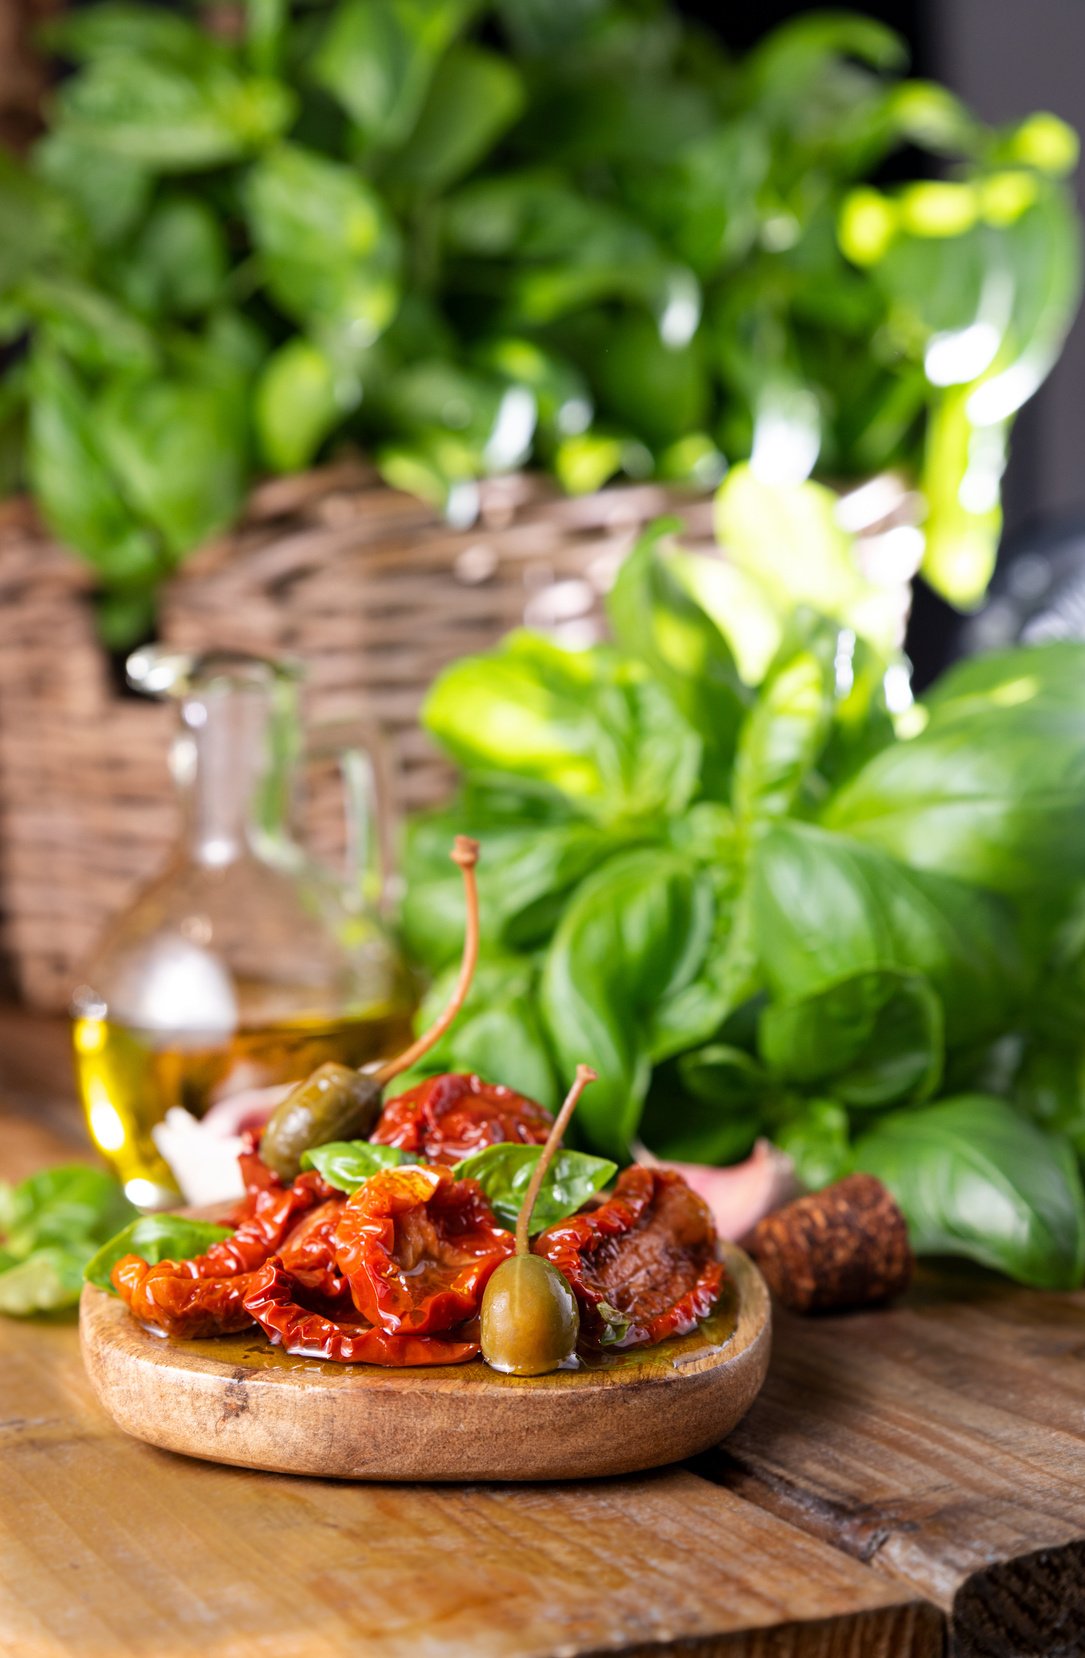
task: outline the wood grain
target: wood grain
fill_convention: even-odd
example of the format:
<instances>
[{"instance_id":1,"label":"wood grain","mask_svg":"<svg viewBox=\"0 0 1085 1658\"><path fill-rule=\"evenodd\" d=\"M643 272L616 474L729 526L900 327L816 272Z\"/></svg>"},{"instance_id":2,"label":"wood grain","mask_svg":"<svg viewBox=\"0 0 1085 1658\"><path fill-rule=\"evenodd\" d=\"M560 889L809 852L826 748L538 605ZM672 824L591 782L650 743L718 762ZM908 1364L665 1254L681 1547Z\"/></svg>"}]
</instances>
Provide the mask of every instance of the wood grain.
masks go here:
<instances>
[{"instance_id":1,"label":"wood grain","mask_svg":"<svg viewBox=\"0 0 1085 1658\"><path fill-rule=\"evenodd\" d=\"M575 1658L582 1654L681 1651L759 1658L933 1658L941 1651L940 1614L913 1594L705 1481L679 1471L573 1486L377 1486L254 1473L173 1456L120 1434L98 1409L79 1365L74 1330L0 1324L0 1379L6 1420L0 1433L7 1538L0 1552L0 1652L13 1658L119 1658L130 1653L165 1658L214 1652L217 1658L318 1658L347 1652L390 1658Z\"/></svg>"},{"instance_id":2,"label":"wood grain","mask_svg":"<svg viewBox=\"0 0 1085 1658\"><path fill-rule=\"evenodd\" d=\"M84 1361L100 1402L123 1430L168 1450L236 1465L348 1479L391 1480L508 1480L581 1479L636 1471L682 1460L723 1438L748 1409L764 1379L770 1348L769 1298L760 1274L740 1249L727 1245L727 1311L694 1335L598 1368L525 1379L496 1374L480 1361L460 1366L401 1370L327 1364L281 1354L257 1330L204 1342L164 1341L137 1325L121 1302L88 1284L82 1293L81 1332Z\"/></svg>"},{"instance_id":3,"label":"wood grain","mask_svg":"<svg viewBox=\"0 0 1085 1658\"><path fill-rule=\"evenodd\" d=\"M774 1361L763 1396L726 1446L697 1465L733 1490L950 1609L953 1651L963 1658L1039 1658L1085 1652L1085 1293L1040 1295L963 1268L925 1272L905 1304L891 1311L810 1321L777 1313Z\"/></svg>"},{"instance_id":4,"label":"wood grain","mask_svg":"<svg viewBox=\"0 0 1085 1658\"><path fill-rule=\"evenodd\" d=\"M4 1658L339 1658L616 1658L657 1658L665 1652L700 1658L941 1658L943 1615L919 1597L733 1495L685 1472L670 1471L579 1486L377 1486L268 1474L201 1463L149 1447L119 1432L97 1405L80 1360L75 1324L0 1321L0 1651ZM0 1169L9 1179L70 1155L80 1136L76 1111L59 1135L0 1106ZM14 1050L20 1022L13 1021L0 1048L0 1094L13 1069L32 1071L37 1054Z\"/></svg>"}]
</instances>

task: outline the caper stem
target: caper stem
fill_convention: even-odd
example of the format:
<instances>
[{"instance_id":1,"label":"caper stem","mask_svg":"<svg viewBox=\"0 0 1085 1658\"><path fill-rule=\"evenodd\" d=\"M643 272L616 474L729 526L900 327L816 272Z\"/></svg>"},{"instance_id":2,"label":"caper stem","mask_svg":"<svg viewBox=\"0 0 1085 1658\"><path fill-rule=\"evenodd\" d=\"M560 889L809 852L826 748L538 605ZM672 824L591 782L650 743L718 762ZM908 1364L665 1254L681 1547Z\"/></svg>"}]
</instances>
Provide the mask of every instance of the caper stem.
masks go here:
<instances>
[{"instance_id":1,"label":"caper stem","mask_svg":"<svg viewBox=\"0 0 1085 1658\"><path fill-rule=\"evenodd\" d=\"M442 1013L424 1033L400 1055L385 1063L374 1073L375 1079L381 1086L408 1069L437 1043L459 1013L469 991L477 961L479 944L479 925L478 902L475 868L479 855L479 843L465 836L457 836L450 857L462 869L466 908L466 927L460 971L451 999Z\"/></svg>"},{"instance_id":2,"label":"caper stem","mask_svg":"<svg viewBox=\"0 0 1085 1658\"><path fill-rule=\"evenodd\" d=\"M534 1170L517 1219L515 1235L515 1250L518 1257L530 1254L529 1244L530 1222L546 1173L559 1147L566 1129L580 1097L587 1085L597 1079L597 1073L589 1066L582 1064L577 1067L574 1081L558 1113Z\"/></svg>"}]
</instances>

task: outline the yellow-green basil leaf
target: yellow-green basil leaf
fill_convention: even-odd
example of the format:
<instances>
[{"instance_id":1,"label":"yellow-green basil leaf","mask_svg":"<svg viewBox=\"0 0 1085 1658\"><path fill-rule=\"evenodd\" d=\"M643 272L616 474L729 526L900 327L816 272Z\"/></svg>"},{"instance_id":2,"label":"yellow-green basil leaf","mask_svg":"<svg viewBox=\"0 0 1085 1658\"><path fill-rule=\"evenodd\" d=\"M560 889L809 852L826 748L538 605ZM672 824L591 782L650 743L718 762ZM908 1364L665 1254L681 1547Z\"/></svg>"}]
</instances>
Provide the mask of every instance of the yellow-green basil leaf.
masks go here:
<instances>
[{"instance_id":1,"label":"yellow-green basil leaf","mask_svg":"<svg viewBox=\"0 0 1085 1658\"><path fill-rule=\"evenodd\" d=\"M478 1151L454 1166L454 1176L476 1180L499 1218L510 1229L515 1227L532 1176L542 1154L542 1147L502 1143ZM611 1181L617 1171L616 1163L583 1153L559 1149L545 1175L529 1222L532 1235L573 1214Z\"/></svg>"},{"instance_id":2,"label":"yellow-green basil leaf","mask_svg":"<svg viewBox=\"0 0 1085 1658\"><path fill-rule=\"evenodd\" d=\"M414 1157L397 1147L374 1144L367 1141L329 1142L321 1146L312 1148L302 1154L301 1163L303 1168L314 1169L331 1185L349 1194L365 1183L371 1176L379 1172L417 1161Z\"/></svg>"}]
</instances>

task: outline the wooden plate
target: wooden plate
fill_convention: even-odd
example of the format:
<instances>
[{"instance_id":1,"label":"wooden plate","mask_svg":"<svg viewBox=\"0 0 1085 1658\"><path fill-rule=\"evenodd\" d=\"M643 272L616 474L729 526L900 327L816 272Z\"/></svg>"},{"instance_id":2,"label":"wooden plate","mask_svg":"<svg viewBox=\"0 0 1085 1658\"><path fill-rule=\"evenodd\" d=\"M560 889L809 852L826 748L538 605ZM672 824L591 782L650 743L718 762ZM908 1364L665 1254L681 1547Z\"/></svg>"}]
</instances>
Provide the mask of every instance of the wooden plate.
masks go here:
<instances>
[{"instance_id":1,"label":"wooden plate","mask_svg":"<svg viewBox=\"0 0 1085 1658\"><path fill-rule=\"evenodd\" d=\"M209 1460L282 1472L373 1481L533 1480L579 1478L626 1473L686 1458L718 1442L745 1414L764 1380L771 1345L768 1291L754 1264L735 1246L723 1245L728 1284L717 1311L693 1333L642 1353L619 1354L593 1365L529 1380L498 1375L479 1361L459 1366L389 1370L365 1366L343 1366L284 1355L256 1331L191 1343L154 1336L135 1323L121 1301L89 1285L82 1292L80 1325L84 1362L100 1401L121 1429L158 1447Z\"/></svg>"}]
</instances>

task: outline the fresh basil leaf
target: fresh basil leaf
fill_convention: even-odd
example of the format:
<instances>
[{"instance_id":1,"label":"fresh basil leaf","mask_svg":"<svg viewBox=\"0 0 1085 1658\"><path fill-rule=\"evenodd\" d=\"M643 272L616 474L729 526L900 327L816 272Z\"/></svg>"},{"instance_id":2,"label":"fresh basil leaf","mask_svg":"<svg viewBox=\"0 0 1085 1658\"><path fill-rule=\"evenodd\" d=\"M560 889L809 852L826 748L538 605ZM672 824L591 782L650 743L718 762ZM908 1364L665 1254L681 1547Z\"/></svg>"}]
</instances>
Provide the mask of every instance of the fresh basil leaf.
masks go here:
<instances>
[{"instance_id":1,"label":"fresh basil leaf","mask_svg":"<svg viewBox=\"0 0 1085 1658\"><path fill-rule=\"evenodd\" d=\"M209 310L218 299L227 275L228 256L222 224L212 207L194 194L170 195L157 203L140 232L134 255L148 304L157 312L186 316Z\"/></svg>"},{"instance_id":2,"label":"fresh basil leaf","mask_svg":"<svg viewBox=\"0 0 1085 1658\"><path fill-rule=\"evenodd\" d=\"M927 728L877 754L831 801L822 818L826 825L917 866L1014 895L1056 895L1085 877L1085 839L1079 832L1085 805L1085 766L1081 763L1085 730L1085 646L1076 646L1084 670L1076 701L1065 683L1065 657L1061 649L1050 671L1046 646L1025 650L1011 680L968 709L950 693L933 703ZM1058 691L1048 692L1049 672L1060 680Z\"/></svg>"},{"instance_id":3,"label":"fresh basil leaf","mask_svg":"<svg viewBox=\"0 0 1085 1658\"><path fill-rule=\"evenodd\" d=\"M983 653L951 665L924 696L922 706L934 727L942 731L959 722L970 726L997 709L1040 708L1050 713L1085 716L1085 645L1075 640L1061 640Z\"/></svg>"},{"instance_id":4,"label":"fresh basil leaf","mask_svg":"<svg viewBox=\"0 0 1085 1658\"><path fill-rule=\"evenodd\" d=\"M616 639L624 650L648 664L705 743L709 768L705 781L711 792L722 796L745 703L745 694L728 641L686 585L681 557L665 543L674 525L664 521L645 533L625 560L607 602L607 613Z\"/></svg>"},{"instance_id":5,"label":"fresh basil leaf","mask_svg":"<svg viewBox=\"0 0 1085 1658\"><path fill-rule=\"evenodd\" d=\"M502 1142L484 1149L459 1162L453 1171L456 1178L469 1178L478 1182L499 1219L511 1229L515 1227L530 1181L544 1148ZM536 1234L574 1213L611 1181L618 1169L612 1161L560 1148L546 1172L530 1221L530 1233Z\"/></svg>"},{"instance_id":6,"label":"fresh basil leaf","mask_svg":"<svg viewBox=\"0 0 1085 1658\"><path fill-rule=\"evenodd\" d=\"M907 581L877 587L862 574L853 539L838 523L836 494L824 486L812 483L797 485L773 484L761 479L745 464L729 471L717 494L715 531L730 560L760 585L785 618L798 606L805 606L852 629L888 660L895 652L907 605Z\"/></svg>"},{"instance_id":7,"label":"fresh basil leaf","mask_svg":"<svg viewBox=\"0 0 1085 1658\"><path fill-rule=\"evenodd\" d=\"M878 968L853 974L803 998L769 1004L762 1013L759 1025L760 1056L771 1072L785 1081L808 1088L828 1085L833 1095L848 1107L864 1109L929 1098L941 1078L943 1061L943 1014L937 995L922 976Z\"/></svg>"},{"instance_id":8,"label":"fresh basil leaf","mask_svg":"<svg viewBox=\"0 0 1085 1658\"><path fill-rule=\"evenodd\" d=\"M531 959L488 955L478 964L466 1001L451 1028L417 1066L398 1079L398 1091L405 1091L428 1076L449 1072L473 1073L500 1082L554 1111L561 1098L554 1062L541 1022L537 997L537 966ZM452 964L432 983L416 1019L420 1031L429 1027L447 1004L460 968Z\"/></svg>"},{"instance_id":9,"label":"fresh basil leaf","mask_svg":"<svg viewBox=\"0 0 1085 1658\"><path fill-rule=\"evenodd\" d=\"M787 815L826 744L831 726L835 700L839 629L816 615L799 615L782 643L741 729L734 768L732 801L739 821Z\"/></svg>"},{"instance_id":10,"label":"fresh basil leaf","mask_svg":"<svg viewBox=\"0 0 1085 1658\"><path fill-rule=\"evenodd\" d=\"M919 1253L963 1254L1037 1288L1070 1289L1080 1286L1085 1268L1085 1200L1076 1161L1067 1141L1036 1126L1005 1101L994 1096L970 1095L884 1116L855 1146L854 1167L876 1175L890 1189L906 1216L913 1248Z\"/></svg>"},{"instance_id":11,"label":"fresh basil leaf","mask_svg":"<svg viewBox=\"0 0 1085 1658\"><path fill-rule=\"evenodd\" d=\"M272 299L295 323L314 331L341 364L352 361L380 335L393 318L399 299L400 237L379 195L356 169L295 144L283 143L264 153L248 172L244 182L244 206L249 228L260 255Z\"/></svg>"},{"instance_id":12,"label":"fresh basil leaf","mask_svg":"<svg viewBox=\"0 0 1085 1658\"><path fill-rule=\"evenodd\" d=\"M29 476L44 515L57 534L117 585L151 583L161 573L162 564L154 539L133 517L122 497L103 447L94 404L75 372L56 350L38 339L32 351L30 374L31 402L27 461Z\"/></svg>"},{"instance_id":13,"label":"fresh basil leaf","mask_svg":"<svg viewBox=\"0 0 1085 1658\"><path fill-rule=\"evenodd\" d=\"M758 841L753 858L750 894L753 932L766 980L777 998L788 999L815 993L848 974L875 968L922 974L937 992L945 1013L946 1039L951 1044L979 1040L1003 1030L1023 999L1028 981L1014 918L1005 902L965 882L907 867L877 849L809 824L777 823Z\"/></svg>"},{"instance_id":14,"label":"fresh basil leaf","mask_svg":"<svg viewBox=\"0 0 1085 1658\"><path fill-rule=\"evenodd\" d=\"M310 463L319 447L341 417L352 398L343 399L332 361L320 348L299 336L285 342L267 360L254 391L254 418L261 450L270 467L279 472L299 471Z\"/></svg>"},{"instance_id":15,"label":"fresh basil leaf","mask_svg":"<svg viewBox=\"0 0 1085 1658\"><path fill-rule=\"evenodd\" d=\"M48 46L76 63L92 62L103 57L123 56L167 62L183 69L196 70L222 60L223 46L190 19L125 0L105 0L91 7L48 20L42 34Z\"/></svg>"},{"instance_id":16,"label":"fresh basil leaf","mask_svg":"<svg viewBox=\"0 0 1085 1658\"><path fill-rule=\"evenodd\" d=\"M96 1244L110 1236L120 1224L135 1212L116 1180L102 1169L80 1164L47 1168L6 1189L0 1209L0 1226L6 1247L15 1257L24 1258L39 1247Z\"/></svg>"},{"instance_id":17,"label":"fresh basil leaf","mask_svg":"<svg viewBox=\"0 0 1085 1658\"><path fill-rule=\"evenodd\" d=\"M810 1191L819 1190L846 1175L851 1169L848 1116L842 1105L830 1099L814 1099L807 1102L776 1131L773 1137L777 1147L791 1158L797 1179Z\"/></svg>"},{"instance_id":18,"label":"fresh basil leaf","mask_svg":"<svg viewBox=\"0 0 1085 1658\"><path fill-rule=\"evenodd\" d=\"M9 1316L29 1316L40 1313L57 1311L74 1306L80 1295L86 1251L55 1244L37 1248L26 1258L11 1264L0 1264L0 1313Z\"/></svg>"},{"instance_id":19,"label":"fresh basil leaf","mask_svg":"<svg viewBox=\"0 0 1085 1658\"><path fill-rule=\"evenodd\" d=\"M600 1078L581 1102L577 1122L590 1141L605 1151L625 1156L636 1128L653 1064L711 1033L671 1017L680 998L700 973L713 935L714 899L710 881L687 860L663 850L635 852L616 857L582 885L565 912L545 958L540 1003L552 1045L566 1074L582 1061L592 1063Z\"/></svg>"},{"instance_id":20,"label":"fresh basil leaf","mask_svg":"<svg viewBox=\"0 0 1085 1658\"><path fill-rule=\"evenodd\" d=\"M766 1124L766 1110L777 1092L776 1085L755 1059L740 1049L718 1042L681 1054L675 1066L665 1066L654 1073L640 1127L640 1135L657 1155L670 1161L725 1165L735 1163L747 1155Z\"/></svg>"},{"instance_id":21,"label":"fresh basil leaf","mask_svg":"<svg viewBox=\"0 0 1085 1658\"><path fill-rule=\"evenodd\" d=\"M85 1265L84 1278L100 1289L116 1294L110 1278L113 1268L124 1255L136 1255L151 1265L166 1260L180 1261L203 1253L213 1244L231 1235L232 1227L170 1214L150 1214L140 1216L102 1245Z\"/></svg>"},{"instance_id":22,"label":"fresh basil leaf","mask_svg":"<svg viewBox=\"0 0 1085 1658\"><path fill-rule=\"evenodd\" d=\"M367 1141L330 1142L302 1153L301 1167L314 1169L331 1185L351 1194L373 1175L381 1171L416 1162L417 1158L397 1147L374 1144Z\"/></svg>"},{"instance_id":23,"label":"fresh basil leaf","mask_svg":"<svg viewBox=\"0 0 1085 1658\"><path fill-rule=\"evenodd\" d=\"M27 312L51 344L73 362L92 371L154 371L159 357L153 336L144 325L107 295L86 283L68 278L36 275L26 280L19 293Z\"/></svg>"},{"instance_id":24,"label":"fresh basil leaf","mask_svg":"<svg viewBox=\"0 0 1085 1658\"><path fill-rule=\"evenodd\" d=\"M501 772L559 790L581 814L609 827L628 827L640 820L656 820L661 811L678 812L691 798L700 772L701 742L671 701L640 664L604 647L580 652L563 649L536 635L522 631L511 634L499 649L485 656L463 658L439 675L423 709L425 727L456 761L478 773Z\"/></svg>"},{"instance_id":25,"label":"fresh basil leaf","mask_svg":"<svg viewBox=\"0 0 1085 1658\"><path fill-rule=\"evenodd\" d=\"M431 969L459 959L464 927L463 879L447 855L454 834L462 832L480 839L486 849L478 871L481 934L492 949L529 950L547 942L572 890L608 856L629 844L624 835L578 819L550 822L539 819L527 797L515 802L492 803L472 789L453 807L413 817L407 828L405 862L406 888L401 919L410 950Z\"/></svg>"},{"instance_id":26,"label":"fresh basil leaf","mask_svg":"<svg viewBox=\"0 0 1085 1658\"><path fill-rule=\"evenodd\" d=\"M94 1251L134 1211L116 1180L103 1170L83 1165L67 1165L38 1172L15 1185L0 1183L0 1313L20 1316L72 1307L79 1298L84 1263Z\"/></svg>"},{"instance_id":27,"label":"fresh basil leaf","mask_svg":"<svg viewBox=\"0 0 1085 1658\"><path fill-rule=\"evenodd\" d=\"M336 98L370 145L401 146L418 119L437 63L475 8L474 0L344 0L335 10L309 67L312 78Z\"/></svg>"},{"instance_id":28,"label":"fresh basil leaf","mask_svg":"<svg viewBox=\"0 0 1085 1658\"><path fill-rule=\"evenodd\" d=\"M154 55L130 51L102 53L64 84L59 95L59 129L70 142L99 150L159 173L181 173L211 168L238 160L263 146L287 128L296 113L296 95L280 81L239 75L215 50L207 35L186 24L201 43L200 62L176 63L163 54ZM162 17L161 21L180 24L182 19Z\"/></svg>"},{"instance_id":29,"label":"fresh basil leaf","mask_svg":"<svg viewBox=\"0 0 1085 1658\"><path fill-rule=\"evenodd\" d=\"M518 116L524 104L524 89L517 68L502 55L473 45L454 46L438 63L413 133L391 163L390 178L428 192L441 190L472 169Z\"/></svg>"},{"instance_id":30,"label":"fresh basil leaf","mask_svg":"<svg viewBox=\"0 0 1085 1658\"><path fill-rule=\"evenodd\" d=\"M97 439L125 495L157 530L170 554L177 559L231 522L243 502L247 477L246 435L233 402L222 395L218 385L188 378L157 376L152 379L119 378L106 389L97 405Z\"/></svg>"}]
</instances>

